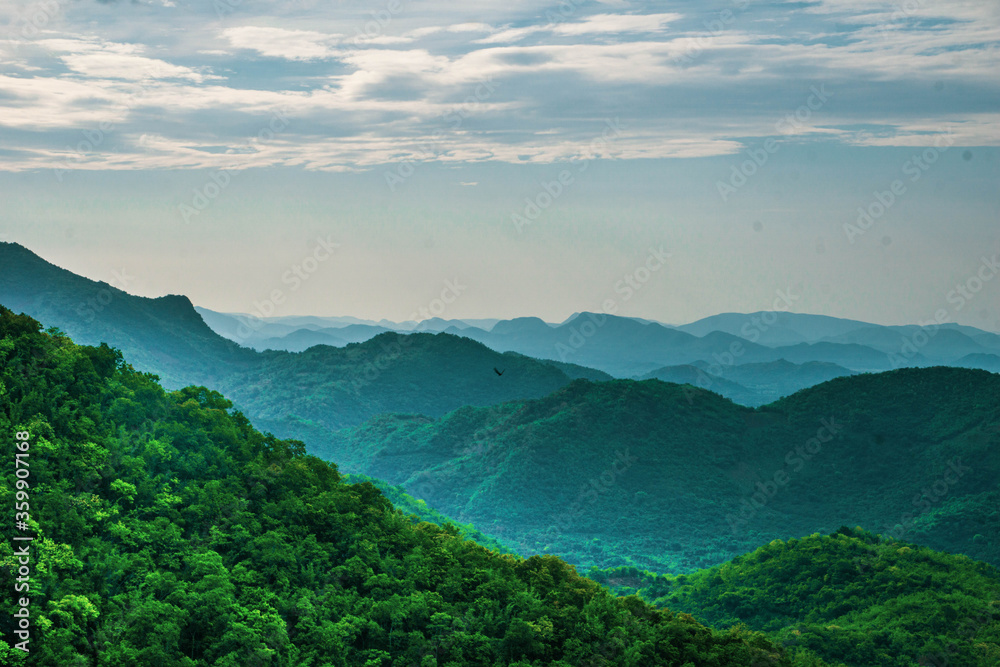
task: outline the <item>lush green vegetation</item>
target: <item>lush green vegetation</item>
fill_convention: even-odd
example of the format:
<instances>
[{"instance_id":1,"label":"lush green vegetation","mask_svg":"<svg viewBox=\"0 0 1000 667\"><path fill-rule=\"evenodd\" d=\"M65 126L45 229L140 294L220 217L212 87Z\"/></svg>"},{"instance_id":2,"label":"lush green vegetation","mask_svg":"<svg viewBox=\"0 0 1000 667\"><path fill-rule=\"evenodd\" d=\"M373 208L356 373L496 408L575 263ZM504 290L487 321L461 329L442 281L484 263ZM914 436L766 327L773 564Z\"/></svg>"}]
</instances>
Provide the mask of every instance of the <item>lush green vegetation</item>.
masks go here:
<instances>
[{"instance_id":1,"label":"lush green vegetation","mask_svg":"<svg viewBox=\"0 0 1000 667\"><path fill-rule=\"evenodd\" d=\"M0 504L8 510L0 546L0 587L11 592L17 564L12 549L14 495L13 442L15 432L30 431L30 525L37 535L31 563L31 664L38 666L336 666L585 665L783 666L820 664L793 657L760 634L740 629L715 633L687 615L658 610L635 597L617 598L557 558L501 556L458 536L458 529L416 522L396 510L372 484L346 484L334 465L305 454L303 443L259 433L221 394L197 386L166 393L154 377L133 371L113 348L78 346L55 330L41 334L39 323L0 307L0 433L6 454ZM25 655L0 642L0 663L25 664ZM3 638L12 638L11 602L0 617Z\"/></svg>"},{"instance_id":2,"label":"lush green vegetation","mask_svg":"<svg viewBox=\"0 0 1000 667\"><path fill-rule=\"evenodd\" d=\"M369 483L380 491L385 498L399 511L409 516L415 523L426 522L450 529L454 527L462 538L467 539L498 553L514 553L509 548L496 539L484 533L471 524L459 523L430 506L424 501L413 497L400 487L365 475L342 475L343 482L351 484Z\"/></svg>"},{"instance_id":3,"label":"lush green vegetation","mask_svg":"<svg viewBox=\"0 0 1000 667\"><path fill-rule=\"evenodd\" d=\"M960 555L947 554L855 529L841 528L836 534L773 542L726 564L686 575L658 576L631 568L590 572L590 576L624 594L637 593L658 605L688 612L717 628L743 624L768 633L776 642L809 650L830 660L858 667L915 667L922 665L961 667L994 667L1000 664L1000 570Z\"/></svg>"},{"instance_id":4,"label":"lush green vegetation","mask_svg":"<svg viewBox=\"0 0 1000 667\"><path fill-rule=\"evenodd\" d=\"M847 520L870 530L1000 565L1000 376L983 371L937 367L839 378L756 410L738 406L710 392L656 381L575 382L542 399L517 401L484 408L464 407L439 419L410 415L382 416L342 433L327 447L314 450L350 471L363 472L399 485L447 515L476 526L523 553L552 553L580 566L616 567L625 565L653 571L679 573L718 564L776 539L832 532Z\"/></svg>"}]
</instances>

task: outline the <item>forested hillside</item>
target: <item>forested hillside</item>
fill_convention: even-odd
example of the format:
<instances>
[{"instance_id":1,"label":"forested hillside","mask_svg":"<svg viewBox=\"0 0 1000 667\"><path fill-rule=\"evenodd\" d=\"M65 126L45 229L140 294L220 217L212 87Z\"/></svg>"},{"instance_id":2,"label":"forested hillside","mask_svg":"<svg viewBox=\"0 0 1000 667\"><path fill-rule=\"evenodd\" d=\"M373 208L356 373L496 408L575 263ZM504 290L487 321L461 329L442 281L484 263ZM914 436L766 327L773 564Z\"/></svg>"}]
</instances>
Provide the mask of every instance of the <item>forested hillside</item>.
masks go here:
<instances>
[{"instance_id":1,"label":"forested hillside","mask_svg":"<svg viewBox=\"0 0 1000 667\"><path fill-rule=\"evenodd\" d=\"M1 502L11 516L15 499L14 441L28 435L30 517L23 531L4 521L0 549L0 587L12 592L18 566L11 534L34 535L29 562L30 657L0 641L0 663L53 667L98 665L178 667L215 666L421 667L473 665L687 665L699 667L819 665L806 657L797 658L760 635L742 630L714 632L683 614L660 611L634 597L619 599L557 558L499 555L458 537L457 530L417 522L397 511L372 484L345 484L335 465L305 454L303 444L259 433L222 395L198 386L166 393L152 376L133 371L113 348L78 346L58 332L41 333L39 323L0 307L0 433L6 454ZM3 638L14 638L11 603L0 618Z\"/></svg>"},{"instance_id":2,"label":"forested hillside","mask_svg":"<svg viewBox=\"0 0 1000 667\"><path fill-rule=\"evenodd\" d=\"M448 515L473 524L525 553L552 552L578 565L606 567L629 565L660 572L681 572L720 563L774 540L832 531L846 523L1000 565L1000 376L983 371L937 367L838 378L758 409L745 408L707 391L652 380L593 383L579 380L542 399L511 402L485 408L465 407L436 420L416 415L382 416L342 433L330 449L316 451L352 472L363 472L399 485Z\"/></svg>"},{"instance_id":3,"label":"forested hillside","mask_svg":"<svg viewBox=\"0 0 1000 667\"><path fill-rule=\"evenodd\" d=\"M920 666L993 667L1000 664L1000 571L986 564L855 529L842 528L832 535L773 542L720 566L681 576L656 576L630 568L590 573L622 594L637 593L656 604L691 613L698 619L719 628L742 624L769 633L776 642L807 648L831 661L841 661L854 667L916 667Z\"/></svg>"}]
</instances>

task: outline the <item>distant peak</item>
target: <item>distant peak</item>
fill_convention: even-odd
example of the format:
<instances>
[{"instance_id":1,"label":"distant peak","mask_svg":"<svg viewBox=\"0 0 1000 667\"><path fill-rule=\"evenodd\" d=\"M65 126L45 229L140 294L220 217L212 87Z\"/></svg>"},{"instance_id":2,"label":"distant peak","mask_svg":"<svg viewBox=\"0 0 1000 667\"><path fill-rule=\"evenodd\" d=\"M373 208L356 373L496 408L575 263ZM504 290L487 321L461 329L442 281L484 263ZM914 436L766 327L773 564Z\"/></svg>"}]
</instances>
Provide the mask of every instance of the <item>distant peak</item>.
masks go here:
<instances>
[{"instance_id":1,"label":"distant peak","mask_svg":"<svg viewBox=\"0 0 1000 667\"><path fill-rule=\"evenodd\" d=\"M537 317L521 317L508 320L503 320L495 324L490 333L501 334L543 329L547 330L552 328L549 324Z\"/></svg>"}]
</instances>

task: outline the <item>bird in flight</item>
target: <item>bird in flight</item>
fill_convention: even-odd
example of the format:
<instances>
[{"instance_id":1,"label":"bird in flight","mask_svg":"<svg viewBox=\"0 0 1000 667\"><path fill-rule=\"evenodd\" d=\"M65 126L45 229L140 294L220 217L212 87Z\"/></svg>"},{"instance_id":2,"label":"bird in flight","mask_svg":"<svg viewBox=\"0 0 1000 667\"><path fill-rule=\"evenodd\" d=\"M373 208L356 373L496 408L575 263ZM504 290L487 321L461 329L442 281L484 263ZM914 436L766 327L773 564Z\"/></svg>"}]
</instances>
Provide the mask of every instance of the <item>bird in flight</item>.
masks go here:
<instances>
[{"instance_id":1,"label":"bird in flight","mask_svg":"<svg viewBox=\"0 0 1000 667\"><path fill-rule=\"evenodd\" d=\"M498 376L502 376L505 371L501 371L494 367L494 370Z\"/></svg>"}]
</instances>

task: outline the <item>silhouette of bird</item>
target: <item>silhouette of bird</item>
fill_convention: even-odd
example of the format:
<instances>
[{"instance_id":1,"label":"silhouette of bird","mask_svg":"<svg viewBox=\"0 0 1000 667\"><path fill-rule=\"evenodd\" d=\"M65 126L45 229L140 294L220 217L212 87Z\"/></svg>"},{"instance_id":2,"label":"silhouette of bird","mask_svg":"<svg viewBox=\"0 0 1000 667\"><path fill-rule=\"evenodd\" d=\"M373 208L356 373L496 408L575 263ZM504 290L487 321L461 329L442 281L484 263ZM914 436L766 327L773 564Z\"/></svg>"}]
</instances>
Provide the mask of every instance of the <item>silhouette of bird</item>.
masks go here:
<instances>
[{"instance_id":1,"label":"silhouette of bird","mask_svg":"<svg viewBox=\"0 0 1000 667\"><path fill-rule=\"evenodd\" d=\"M498 376L502 376L505 371L501 371L494 367L494 370Z\"/></svg>"}]
</instances>

